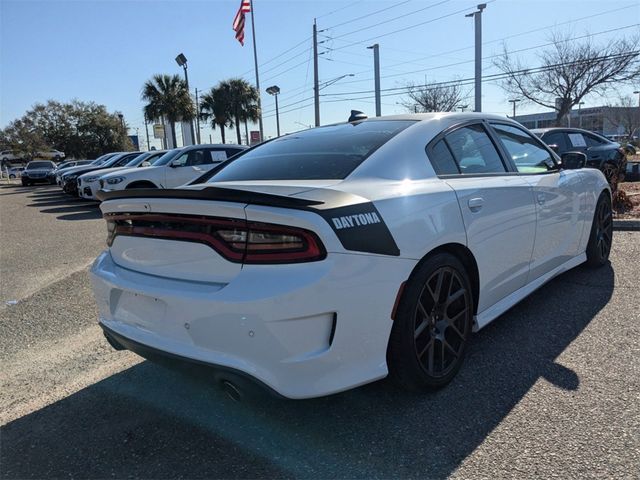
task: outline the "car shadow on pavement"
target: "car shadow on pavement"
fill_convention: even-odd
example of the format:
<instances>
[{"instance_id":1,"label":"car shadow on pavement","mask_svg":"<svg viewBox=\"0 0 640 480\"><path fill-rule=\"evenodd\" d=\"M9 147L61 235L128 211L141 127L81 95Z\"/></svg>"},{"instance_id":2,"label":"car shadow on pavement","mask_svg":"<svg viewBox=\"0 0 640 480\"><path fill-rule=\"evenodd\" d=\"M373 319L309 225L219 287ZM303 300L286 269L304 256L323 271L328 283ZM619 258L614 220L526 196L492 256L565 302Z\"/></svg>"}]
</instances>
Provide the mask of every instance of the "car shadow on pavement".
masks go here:
<instances>
[{"instance_id":1,"label":"car shadow on pavement","mask_svg":"<svg viewBox=\"0 0 640 480\"><path fill-rule=\"evenodd\" d=\"M610 300L614 286L614 270L608 265L598 270L580 267L553 280L474 336L464 366L455 380L446 388L430 394L411 394L399 390L386 380L325 398L302 401L288 401L260 397L236 404L199 375L187 375L145 361L2 427L1 461L3 478L71 477L216 478L294 477L333 478L444 478L451 474L481 444L538 381L551 382L559 395L572 395L580 386L580 373L564 366L556 360Z\"/></svg>"},{"instance_id":2,"label":"car shadow on pavement","mask_svg":"<svg viewBox=\"0 0 640 480\"><path fill-rule=\"evenodd\" d=\"M51 186L50 188L36 191L29 197L32 201L28 206L39 208L41 213L60 214L57 218L61 220L83 220L100 219L102 216L99 207L99 203L86 200L73 196L67 194L61 191L59 187L55 186Z\"/></svg>"}]
</instances>

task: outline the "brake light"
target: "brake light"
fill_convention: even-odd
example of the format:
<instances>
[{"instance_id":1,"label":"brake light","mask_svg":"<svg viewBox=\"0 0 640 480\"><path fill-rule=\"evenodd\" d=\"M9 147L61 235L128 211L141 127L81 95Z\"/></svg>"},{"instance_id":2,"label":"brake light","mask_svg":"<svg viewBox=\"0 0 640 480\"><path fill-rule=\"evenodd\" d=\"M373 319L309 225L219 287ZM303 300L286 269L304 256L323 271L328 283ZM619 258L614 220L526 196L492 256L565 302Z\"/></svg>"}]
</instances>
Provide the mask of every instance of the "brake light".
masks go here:
<instances>
[{"instance_id":1,"label":"brake light","mask_svg":"<svg viewBox=\"0 0 640 480\"><path fill-rule=\"evenodd\" d=\"M301 228L240 220L186 215L142 214L108 214L104 216L107 222L108 232L107 244L111 246L115 238L120 235L157 238L181 241L188 241L206 244L228 260L237 263L257 264L309 262L325 259L326 252L320 240L315 233Z\"/></svg>"}]
</instances>

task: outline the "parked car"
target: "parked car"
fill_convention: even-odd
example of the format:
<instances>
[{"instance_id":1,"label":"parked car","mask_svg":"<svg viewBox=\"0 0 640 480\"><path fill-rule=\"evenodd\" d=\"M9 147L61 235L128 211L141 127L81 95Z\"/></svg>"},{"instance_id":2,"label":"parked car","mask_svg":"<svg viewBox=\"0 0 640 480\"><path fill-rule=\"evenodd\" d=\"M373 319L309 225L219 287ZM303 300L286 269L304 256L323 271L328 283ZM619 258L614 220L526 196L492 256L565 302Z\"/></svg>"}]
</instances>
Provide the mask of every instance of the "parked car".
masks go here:
<instances>
[{"instance_id":1,"label":"parked car","mask_svg":"<svg viewBox=\"0 0 640 480\"><path fill-rule=\"evenodd\" d=\"M140 154L132 158L126 165L122 166L102 169L83 174L77 178L79 196L84 199L91 200L96 200L96 193L101 189L99 181L104 175L128 168L137 168L150 166L162 156L167 151L155 150Z\"/></svg>"},{"instance_id":2,"label":"parked car","mask_svg":"<svg viewBox=\"0 0 640 480\"><path fill-rule=\"evenodd\" d=\"M54 149L49 149L47 150L39 151L35 153L35 158L50 159L56 161L54 162L59 162L65 158L65 153Z\"/></svg>"},{"instance_id":3,"label":"parked car","mask_svg":"<svg viewBox=\"0 0 640 480\"><path fill-rule=\"evenodd\" d=\"M51 161L30 161L21 174L21 181L23 186L31 185L35 183L48 183L48 179L47 177L50 172L55 169L55 164Z\"/></svg>"},{"instance_id":4,"label":"parked car","mask_svg":"<svg viewBox=\"0 0 640 480\"><path fill-rule=\"evenodd\" d=\"M248 148L242 145L211 144L207 145L194 145L172 150L166 153L149 168L141 169L128 169L108 174L101 178L101 188L107 190L120 190L134 188L173 188L188 183L238 153Z\"/></svg>"},{"instance_id":5,"label":"parked car","mask_svg":"<svg viewBox=\"0 0 640 480\"><path fill-rule=\"evenodd\" d=\"M25 169L25 167L12 167L7 169L8 177L11 179L20 178L22 173Z\"/></svg>"},{"instance_id":6,"label":"parked car","mask_svg":"<svg viewBox=\"0 0 640 480\"><path fill-rule=\"evenodd\" d=\"M582 153L565 153L562 159L524 127L504 117L478 113L437 113L381 117L301 131L266 142L232 158L199 184L175 189L104 191L98 193L108 229L108 250L98 257L91 270L100 323L111 345L150 357L159 356L211 366L215 379L240 392L248 376L286 398L307 398L335 393L391 375L404 388L419 391L441 387L451 381L461 366L472 335L557 275L585 262L593 266L606 265L612 241L611 190L601 172L582 168L587 160Z\"/></svg>"},{"instance_id":7,"label":"parked car","mask_svg":"<svg viewBox=\"0 0 640 480\"><path fill-rule=\"evenodd\" d=\"M600 169L611 184L618 180L624 179L627 161L624 149L617 143L595 133L586 130L574 128L549 128L545 129L535 129L531 131L539 136L544 142L561 155L567 152L580 152L587 155L587 167Z\"/></svg>"},{"instance_id":8,"label":"parked car","mask_svg":"<svg viewBox=\"0 0 640 480\"><path fill-rule=\"evenodd\" d=\"M56 184L62 187L62 175L70 172L71 168L93 165L96 166L101 165L116 155L117 155L123 152L113 152L111 153L104 154L96 159L92 160L88 160L78 161L76 165L70 166L66 166L63 168L58 168L55 175Z\"/></svg>"},{"instance_id":9,"label":"parked car","mask_svg":"<svg viewBox=\"0 0 640 480\"><path fill-rule=\"evenodd\" d=\"M8 162L15 161L23 160L27 157L25 153L14 150L5 150L0 152L0 161L4 167Z\"/></svg>"},{"instance_id":10,"label":"parked car","mask_svg":"<svg viewBox=\"0 0 640 480\"><path fill-rule=\"evenodd\" d=\"M131 158L140 154L140 152L119 152L110 155L106 160L98 162L97 160L91 164L79 167L73 167L61 176L61 184L64 192L76 196L78 195L77 177L86 173L104 168L109 168L115 166L121 166L126 164Z\"/></svg>"},{"instance_id":11,"label":"parked car","mask_svg":"<svg viewBox=\"0 0 640 480\"><path fill-rule=\"evenodd\" d=\"M48 180L50 184L56 184L56 176L61 172L67 168L84 165L92 163L92 160L74 160L70 161L65 161L57 165L55 169L48 175Z\"/></svg>"}]
</instances>

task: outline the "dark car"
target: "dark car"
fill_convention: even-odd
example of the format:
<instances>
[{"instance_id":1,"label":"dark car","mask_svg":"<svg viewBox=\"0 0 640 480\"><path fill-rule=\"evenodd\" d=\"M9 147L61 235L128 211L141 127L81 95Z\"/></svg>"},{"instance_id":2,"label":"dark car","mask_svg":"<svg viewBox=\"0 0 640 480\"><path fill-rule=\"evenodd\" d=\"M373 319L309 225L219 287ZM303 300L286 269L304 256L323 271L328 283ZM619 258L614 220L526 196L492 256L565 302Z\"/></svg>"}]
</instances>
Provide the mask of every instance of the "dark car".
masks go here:
<instances>
[{"instance_id":1,"label":"dark car","mask_svg":"<svg viewBox=\"0 0 640 480\"><path fill-rule=\"evenodd\" d=\"M48 174L57 167L53 161L30 161L21 175L22 186L31 185L35 183L48 183Z\"/></svg>"},{"instance_id":2,"label":"dark car","mask_svg":"<svg viewBox=\"0 0 640 480\"><path fill-rule=\"evenodd\" d=\"M92 164L82 167L76 167L69 169L69 171L62 176L61 181L62 187L65 192L74 195L78 196L77 179L79 176L89 172L107 168L122 167L135 157L141 154L141 152L120 152L99 165Z\"/></svg>"},{"instance_id":3,"label":"dark car","mask_svg":"<svg viewBox=\"0 0 640 480\"><path fill-rule=\"evenodd\" d=\"M574 128L550 128L546 129L535 129L531 130L557 153L561 155L567 152L580 152L587 155L587 167L596 168L601 170L610 184L623 179L625 174L627 160L624 149L618 144L600 135L586 130Z\"/></svg>"},{"instance_id":4,"label":"dark car","mask_svg":"<svg viewBox=\"0 0 640 480\"><path fill-rule=\"evenodd\" d=\"M92 164L92 160L68 160L70 161L65 161L57 165L57 166L53 171L48 174L48 180L51 185L56 184L56 176L62 171L68 168L71 168L77 166Z\"/></svg>"}]
</instances>

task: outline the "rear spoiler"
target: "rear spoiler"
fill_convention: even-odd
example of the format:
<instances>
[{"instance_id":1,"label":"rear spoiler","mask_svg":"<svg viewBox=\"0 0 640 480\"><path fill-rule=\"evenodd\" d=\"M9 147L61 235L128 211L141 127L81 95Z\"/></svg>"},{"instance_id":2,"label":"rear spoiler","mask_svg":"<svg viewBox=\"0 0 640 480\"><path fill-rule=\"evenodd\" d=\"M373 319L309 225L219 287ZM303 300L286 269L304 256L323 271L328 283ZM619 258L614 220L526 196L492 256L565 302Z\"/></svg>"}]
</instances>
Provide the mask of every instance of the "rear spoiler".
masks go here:
<instances>
[{"instance_id":1,"label":"rear spoiler","mask_svg":"<svg viewBox=\"0 0 640 480\"><path fill-rule=\"evenodd\" d=\"M304 208L322 204L325 202L263 193L243 190L215 187L207 187L203 189L158 189L154 188L107 191L100 190L96 195L99 200L104 201L120 199L143 198L161 198L184 199L212 201L226 201L289 208Z\"/></svg>"},{"instance_id":2,"label":"rear spoiler","mask_svg":"<svg viewBox=\"0 0 640 480\"><path fill-rule=\"evenodd\" d=\"M318 200L312 200L244 190L216 187L207 187L202 189L137 189L110 191L99 191L95 197L102 201L137 198L162 198L216 201L225 201L286 208L310 211L322 217L330 226L344 247L348 250L395 256L400 255L400 251L381 214L370 200L350 193L320 188L313 191Z\"/></svg>"}]
</instances>

